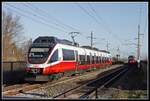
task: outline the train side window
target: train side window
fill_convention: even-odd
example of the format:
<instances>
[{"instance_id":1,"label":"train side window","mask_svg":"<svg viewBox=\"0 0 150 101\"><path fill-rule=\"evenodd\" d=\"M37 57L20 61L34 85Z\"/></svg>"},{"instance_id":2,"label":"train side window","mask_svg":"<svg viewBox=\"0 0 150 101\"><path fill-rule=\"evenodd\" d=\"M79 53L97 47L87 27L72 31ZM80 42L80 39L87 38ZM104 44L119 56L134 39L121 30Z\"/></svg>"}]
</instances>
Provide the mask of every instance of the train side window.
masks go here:
<instances>
[{"instance_id":1,"label":"train side window","mask_svg":"<svg viewBox=\"0 0 150 101\"><path fill-rule=\"evenodd\" d=\"M92 64L92 53L90 53L90 64Z\"/></svg>"},{"instance_id":2,"label":"train side window","mask_svg":"<svg viewBox=\"0 0 150 101\"><path fill-rule=\"evenodd\" d=\"M99 57L100 59L100 64L101 62L101 56Z\"/></svg>"},{"instance_id":3,"label":"train side window","mask_svg":"<svg viewBox=\"0 0 150 101\"><path fill-rule=\"evenodd\" d=\"M99 59L97 55L97 59L96 63L98 63Z\"/></svg>"},{"instance_id":4,"label":"train side window","mask_svg":"<svg viewBox=\"0 0 150 101\"><path fill-rule=\"evenodd\" d=\"M90 57L91 56L87 55L87 64L90 64Z\"/></svg>"},{"instance_id":5,"label":"train side window","mask_svg":"<svg viewBox=\"0 0 150 101\"><path fill-rule=\"evenodd\" d=\"M58 61L58 48L52 55L49 62L50 63L57 61Z\"/></svg>"},{"instance_id":6,"label":"train side window","mask_svg":"<svg viewBox=\"0 0 150 101\"><path fill-rule=\"evenodd\" d=\"M62 49L63 56L63 60L75 60L74 50Z\"/></svg>"},{"instance_id":7,"label":"train side window","mask_svg":"<svg viewBox=\"0 0 150 101\"><path fill-rule=\"evenodd\" d=\"M105 56L103 60L104 60L104 64L105 62Z\"/></svg>"},{"instance_id":8,"label":"train side window","mask_svg":"<svg viewBox=\"0 0 150 101\"><path fill-rule=\"evenodd\" d=\"M94 52L94 64L96 64L97 58L96 59L96 54Z\"/></svg>"},{"instance_id":9,"label":"train side window","mask_svg":"<svg viewBox=\"0 0 150 101\"><path fill-rule=\"evenodd\" d=\"M85 55L85 63L83 64L87 64L87 55L85 53L84 57Z\"/></svg>"},{"instance_id":10,"label":"train side window","mask_svg":"<svg viewBox=\"0 0 150 101\"><path fill-rule=\"evenodd\" d=\"M103 57L103 63L105 63L105 57Z\"/></svg>"},{"instance_id":11,"label":"train side window","mask_svg":"<svg viewBox=\"0 0 150 101\"><path fill-rule=\"evenodd\" d=\"M94 64L94 56L92 56L92 64Z\"/></svg>"},{"instance_id":12,"label":"train side window","mask_svg":"<svg viewBox=\"0 0 150 101\"><path fill-rule=\"evenodd\" d=\"M85 64L85 55L79 55L80 59L80 64Z\"/></svg>"}]
</instances>

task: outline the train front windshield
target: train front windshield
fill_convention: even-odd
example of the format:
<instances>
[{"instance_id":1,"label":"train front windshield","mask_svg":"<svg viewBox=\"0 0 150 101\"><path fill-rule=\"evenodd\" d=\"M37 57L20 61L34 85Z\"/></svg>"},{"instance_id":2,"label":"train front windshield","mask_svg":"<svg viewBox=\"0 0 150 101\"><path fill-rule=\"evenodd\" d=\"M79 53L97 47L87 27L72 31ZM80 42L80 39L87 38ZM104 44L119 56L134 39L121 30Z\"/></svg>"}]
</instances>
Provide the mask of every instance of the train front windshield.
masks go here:
<instances>
[{"instance_id":1,"label":"train front windshield","mask_svg":"<svg viewBox=\"0 0 150 101\"><path fill-rule=\"evenodd\" d=\"M29 51L28 55L28 59L30 63L37 64L44 63L47 59L50 53L50 49L49 48L45 48L41 47L43 48L37 47L39 48L35 47L37 48L32 47Z\"/></svg>"}]
</instances>

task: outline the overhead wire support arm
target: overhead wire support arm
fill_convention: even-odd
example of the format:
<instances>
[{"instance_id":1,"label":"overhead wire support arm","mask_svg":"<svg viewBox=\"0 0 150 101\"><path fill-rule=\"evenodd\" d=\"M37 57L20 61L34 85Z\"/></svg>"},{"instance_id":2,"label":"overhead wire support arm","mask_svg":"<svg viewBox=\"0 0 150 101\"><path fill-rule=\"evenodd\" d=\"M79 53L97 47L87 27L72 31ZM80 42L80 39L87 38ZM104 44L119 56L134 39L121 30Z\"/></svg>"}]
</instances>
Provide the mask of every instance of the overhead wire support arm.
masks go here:
<instances>
[{"instance_id":1,"label":"overhead wire support arm","mask_svg":"<svg viewBox=\"0 0 150 101\"><path fill-rule=\"evenodd\" d=\"M73 41L73 45L77 44L75 42L74 36L75 38L77 35L78 34L82 34L79 32L71 32L68 34L72 36L71 37Z\"/></svg>"}]
</instances>

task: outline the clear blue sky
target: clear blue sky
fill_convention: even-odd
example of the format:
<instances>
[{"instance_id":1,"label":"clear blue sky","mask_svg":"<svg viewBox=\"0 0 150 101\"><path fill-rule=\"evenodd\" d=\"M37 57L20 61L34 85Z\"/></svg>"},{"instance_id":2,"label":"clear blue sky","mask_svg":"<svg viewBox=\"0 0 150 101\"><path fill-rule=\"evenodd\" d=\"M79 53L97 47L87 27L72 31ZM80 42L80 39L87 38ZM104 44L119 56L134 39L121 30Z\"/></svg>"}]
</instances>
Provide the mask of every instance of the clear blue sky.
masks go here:
<instances>
[{"instance_id":1,"label":"clear blue sky","mask_svg":"<svg viewBox=\"0 0 150 101\"><path fill-rule=\"evenodd\" d=\"M140 32L145 35L141 37L141 45L142 43L141 52L141 58L142 58L148 55L148 3L146 2L94 2L83 2L85 3L80 2L76 3L72 2L43 2L36 3L32 2L3 2L3 9L21 17L20 21L24 27L24 32L23 36L25 36L27 40L32 38L33 40L39 36L55 36L59 38L64 39L72 40L68 33L75 31L81 32L81 35L76 36L75 39L81 45L90 45L90 39L86 37L90 36L92 30L96 39L94 39L94 46L100 49L106 49L106 42L110 43L109 46L109 50L113 55L117 55L117 49L119 46L121 57L126 57L131 54L136 55L136 50L137 50L135 45L123 45L129 43L137 43L137 40L134 39L137 38L138 26L139 22L141 27ZM139 12L141 8L141 13Z\"/></svg>"}]
</instances>

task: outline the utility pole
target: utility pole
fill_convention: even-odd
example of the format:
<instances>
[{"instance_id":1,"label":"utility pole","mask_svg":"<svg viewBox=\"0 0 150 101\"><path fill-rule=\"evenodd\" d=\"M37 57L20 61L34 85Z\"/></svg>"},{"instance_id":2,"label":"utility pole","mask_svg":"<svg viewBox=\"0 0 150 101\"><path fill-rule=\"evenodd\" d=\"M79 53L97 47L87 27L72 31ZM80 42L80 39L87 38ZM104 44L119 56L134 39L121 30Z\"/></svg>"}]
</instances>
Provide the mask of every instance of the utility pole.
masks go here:
<instances>
[{"instance_id":1,"label":"utility pole","mask_svg":"<svg viewBox=\"0 0 150 101\"><path fill-rule=\"evenodd\" d=\"M117 59L117 63L119 60L120 55L119 50L119 46L117 50L118 54L116 55Z\"/></svg>"},{"instance_id":2,"label":"utility pole","mask_svg":"<svg viewBox=\"0 0 150 101\"><path fill-rule=\"evenodd\" d=\"M106 48L107 46L107 52L109 47L110 42L109 44L107 40Z\"/></svg>"},{"instance_id":3,"label":"utility pole","mask_svg":"<svg viewBox=\"0 0 150 101\"><path fill-rule=\"evenodd\" d=\"M140 41L140 35L144 35L145 34L140 34L140 23L138 26L138 36L137 40L138 38L137 51L137 56L138 68L140 67L140 46L141 48Z\"/></svg>"},{"instance_id":4,"label":"utility pole","mask_svg":"<svg viewBox=\"0 0 150 101\"><path fill-rule=\"evenodd\" d=\"M140 25L138 25L138 38L137 51L137 59L139 63L140 60Z\"/></svg>"},{"instance_id":5,"label":"utility pole","mask_svg":"<svg viewBox=\"0 0 150 101\"><path fill-rule=\"evenodd\" d=\"M93 48L93 33L91 31L91 48Z\"/></svg>"},{"instance_id":6,"label":"utility pole","mask_svg":"<svg viewBox=\"0 0 150 101\"><path fill-rule=\"evenodd\" d=\"M93 32L91 32L91 36L86 38L90 38L91 40L91 48L93 48L93 39L97 39L93 37Z\"/></svg>"},{"instance_id":7,"label":"utility pole","mask_svg":"<svg viewBox=\"0 0 150 101\"><path fill-rule=\"evenodd\" d=\"M145 34L140 34L140 26L141 14L141 7L140 9L140 14L138 27L138 36L137 40L138 38L137 51L137 56L138 68L140 68L140 46L141 48L140 41L140 35L144 35Z\"/></svg>"},{"instance_id":8,"label":"utility pole","mask_svg":"<svg viewBox=\"0 0 150 101\"><path fill-rule=\"evenodd\" d=\"M75 41L74 37L78 35L76 34L80 34L80 32L71 32L68 34L70 34L73 41L73 45L75 45Z\"/></svg>"}]
</instances>

